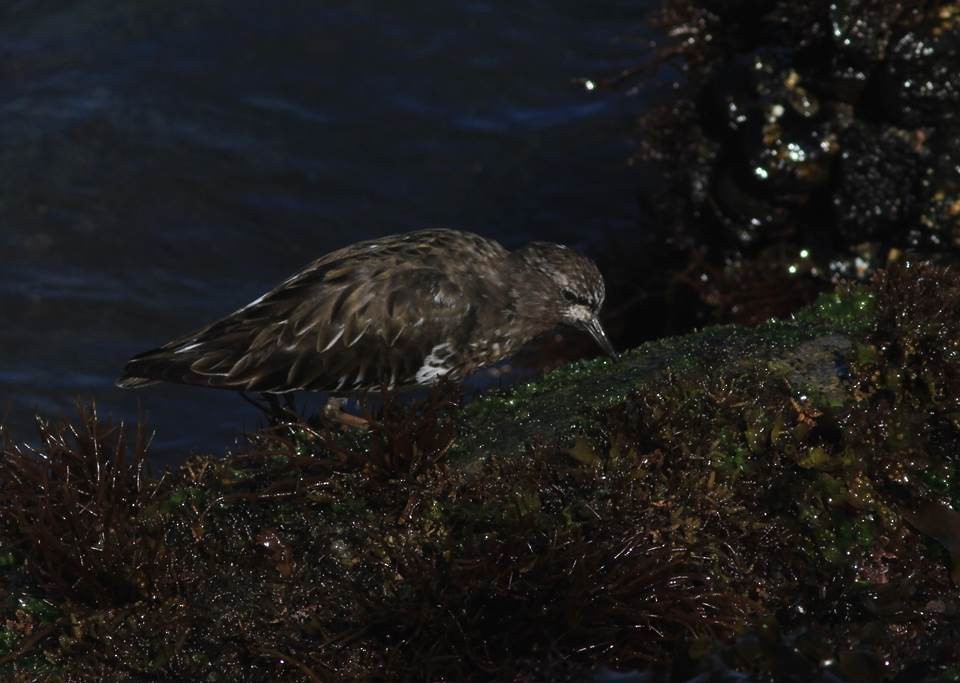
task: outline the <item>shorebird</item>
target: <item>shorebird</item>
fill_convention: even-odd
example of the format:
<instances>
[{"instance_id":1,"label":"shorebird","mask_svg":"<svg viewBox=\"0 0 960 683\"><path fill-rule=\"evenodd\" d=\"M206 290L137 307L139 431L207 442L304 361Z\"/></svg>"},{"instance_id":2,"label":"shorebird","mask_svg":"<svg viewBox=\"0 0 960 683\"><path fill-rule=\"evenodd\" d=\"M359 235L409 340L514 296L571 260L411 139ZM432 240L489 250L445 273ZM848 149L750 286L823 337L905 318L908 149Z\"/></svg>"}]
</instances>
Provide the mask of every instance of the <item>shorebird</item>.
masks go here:
<instances>
[{"instance_id":1,"label":"shorebird","mask_svg":"<svg viewBox=\"0 0 960 683\"><path fill-rule=\"evenodd\" d=\"M356 243L319 258L264 295L218 321L130 359L116 385L126 388L147 386L161 381L273 394L303 390L324 391L335 397L363 391L429 386L442 378L458 381L479 368L508 357L533 338L563 324L584 330L611 356L617 356L597 317L605 298L604 280L595 264L585 256L558 244L534 242L511 253L496 241L463 231L436 229L402 234Z\"/></svg>"}]
</instances>

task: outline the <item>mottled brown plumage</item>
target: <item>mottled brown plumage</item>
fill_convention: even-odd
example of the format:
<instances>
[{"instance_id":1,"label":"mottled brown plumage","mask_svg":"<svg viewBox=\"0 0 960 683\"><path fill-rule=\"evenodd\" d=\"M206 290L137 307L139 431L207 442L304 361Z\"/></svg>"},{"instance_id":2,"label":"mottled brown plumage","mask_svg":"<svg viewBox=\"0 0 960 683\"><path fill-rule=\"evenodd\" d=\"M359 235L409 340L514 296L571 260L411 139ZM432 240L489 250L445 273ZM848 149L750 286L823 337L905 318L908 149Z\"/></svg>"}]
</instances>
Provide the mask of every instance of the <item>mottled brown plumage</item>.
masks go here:
<instances>
[{"instance_id":1,"label":"mottled brown plumage","mask_svg":"<svg viewBox=\"0 0 960 683\"><path fill-rule=\"evenodd\" d=\"M614 353L596 318L604 297L603 280L592 261L559 245L535 243L511 253L493 240L455 230L426 230L357 243L320 258L260 298L215 323L130 360L117 384L122 387L136 387L163 381L262 392L279 393L303 389L345 393L351 391L429 385L441 378L459 379L482 366L509 356L527 341L563 322L587 329L608 352Z\"/></svg>"}]
</instances>

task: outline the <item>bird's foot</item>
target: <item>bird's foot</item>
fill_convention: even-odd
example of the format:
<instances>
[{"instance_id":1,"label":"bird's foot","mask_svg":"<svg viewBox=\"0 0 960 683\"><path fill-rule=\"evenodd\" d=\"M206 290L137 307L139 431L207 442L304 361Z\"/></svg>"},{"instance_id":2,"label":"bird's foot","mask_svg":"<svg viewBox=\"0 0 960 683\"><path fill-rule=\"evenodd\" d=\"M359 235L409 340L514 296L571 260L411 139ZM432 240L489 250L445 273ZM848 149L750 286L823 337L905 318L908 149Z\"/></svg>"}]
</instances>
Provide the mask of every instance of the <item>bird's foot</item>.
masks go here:
<instances>
[{"instance_id":1,"label":"bird's foot","mask_svg":"<svg viewBox=\"0 0 960 683\"><path fill-rule=\"evenodd\" d=\"M330 397L324 406L322 412L326 418L347 428L365 430L369 428L369 421L361 417L346 411L344 407L348 399L341 397Z\"/></svg>"}]
</instances>

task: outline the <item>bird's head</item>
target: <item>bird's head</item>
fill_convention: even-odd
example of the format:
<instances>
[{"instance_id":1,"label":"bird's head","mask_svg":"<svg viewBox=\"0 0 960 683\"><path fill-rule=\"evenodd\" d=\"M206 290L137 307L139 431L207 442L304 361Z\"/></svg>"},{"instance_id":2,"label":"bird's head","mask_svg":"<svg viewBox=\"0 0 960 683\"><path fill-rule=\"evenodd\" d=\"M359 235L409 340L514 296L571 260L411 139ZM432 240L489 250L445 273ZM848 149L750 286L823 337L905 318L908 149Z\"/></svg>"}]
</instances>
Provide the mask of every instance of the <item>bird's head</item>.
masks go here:
<instances>
[{"instance_id":1,"label":"bird's head","mask_svg":"<svg viewBox=\"0 0 960 683\"><path fill-rule=\"evenodd\" d=\"M562 245L542 242L532 242L515 253L527 266L542 275L553 285L545 301L539 304L553 309L559 314L560 322L588 332L603 350L614 358L618 357L599 320L599 314L605 299L605 285L602 275L592 260Z\"/></svg>"}]
</instances>

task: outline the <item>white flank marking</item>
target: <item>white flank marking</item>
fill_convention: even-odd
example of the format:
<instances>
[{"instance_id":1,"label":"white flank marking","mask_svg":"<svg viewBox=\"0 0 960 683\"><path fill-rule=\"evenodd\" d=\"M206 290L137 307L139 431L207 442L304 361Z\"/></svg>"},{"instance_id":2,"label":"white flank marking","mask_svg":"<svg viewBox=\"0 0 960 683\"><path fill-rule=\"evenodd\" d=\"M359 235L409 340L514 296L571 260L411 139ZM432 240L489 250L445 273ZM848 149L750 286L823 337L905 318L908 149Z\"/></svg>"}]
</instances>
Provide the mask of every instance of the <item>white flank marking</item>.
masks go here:
<instances>
[{"instance_id":1,"label":"white flank marking","mask_svg":"<svg viewBox=\"0 0 960 683\"><path fill-rule=\"evenodd\" d=\"M444 376L451 371L452 367L447 364L452 355L450 344L445 342L435 346L424 360L423 364L416 373L415 379L418 384L427 385L435 383L439 378Z\"/></svg>"}]
</instances>

